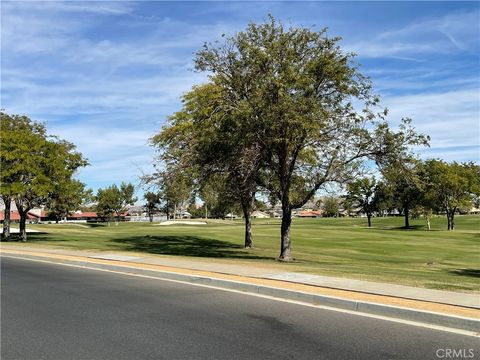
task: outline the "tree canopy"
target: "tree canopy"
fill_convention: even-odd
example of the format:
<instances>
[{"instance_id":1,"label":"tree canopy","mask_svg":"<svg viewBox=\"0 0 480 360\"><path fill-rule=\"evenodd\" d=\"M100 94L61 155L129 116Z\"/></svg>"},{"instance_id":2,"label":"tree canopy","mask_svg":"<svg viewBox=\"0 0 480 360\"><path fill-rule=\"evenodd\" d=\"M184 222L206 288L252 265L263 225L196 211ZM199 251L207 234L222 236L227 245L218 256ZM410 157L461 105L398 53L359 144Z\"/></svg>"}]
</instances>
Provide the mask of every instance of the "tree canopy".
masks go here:
<instances>
[{"instance_id":1,"label":"tree canopy","mask_svg":"<svg viewBox=\"0 0 480 360\"><path fill-rule=\"evenodd\" d=\"M153 222L153 219L154 215L160 211L161 199L160 195L161 194L150 191L149 191L144 194L144 199L146 202L145 206L144 206L148 216L150 222Z\"/></svg>"},{"instance_id":2,"label":"tree canopy","mask_svg":"<svg viewBox=\"0 0 480 360\"><path fill-rule=\"evenodd\" d=\"M251 231L250 216L257 187L261 159L258 146L250 141L244 136L245 132L237 126L242 124L238 121L239 112L233 112L224 108L222 89L211 82L203 85L194 87L183 96L183 108L179 111L170 116L168 126L163 128L160 133L152 138L152 143L161 151L161 157L168 168L172 168L172 164L190 174L200 195L206 198L212 198L212 181L216 181L215 187L218 191L222 185L222 198L240 203L243 211L246 229L245 234L245 247L253 247ZM210 200L204 204L207 213Z\"/></svg>"},{"instance_id":3,"label":"tree canopy","mask_svg":"<svg viewBox=\"0 0 480 360\"><path fill-rule=\"evenodd\" d=\"M373 214L378 208L377 203L378 205L379 198L377 195L377 183L374 177L370 178L366 177L365 178L361 178L348 183L347 184L347 194L345 197L345 201L350 202L360 207L367 217L368 225L371 228L371 218Z\"/></svg>"},{"instance_id":4,"label":"tree canopy","mask_svg":"<svg viewBox=\"0 0 480 360\"><path fill-rule=\"evenodd\" d=\"M432 159L426 161L423 166L425 187L424 194L424 198L428 199L430 206L435 208L440 211L444 211L447 217L447 230L454 230L455 226L454 217L456 212L463 207L469 209L473 204L476 197L480 195L480 166L473 163L458 163L456 162L448 163L442 160Z\"/></svg>"},{"instance_id":5,"label":"tree canopy","mask_svg":"<svg viewBox=\"0 0 480 360\"><path fill-rule=\"evenodd\" d=\"M14 200L20 216L20 239L26 242L26 222L28 211L34 207L46 204L50 198L54 197L55 192L61 184L71 181L78 168L88 165L87 160L83 158L82 154L76 151L75 145L55 136L48 136L44 125L34 121L25 116L11 115L2 112L0 121L2 137L0 154L1 164L0 186L4 203L9 203Z\"/></svg>"},{"instance_id":6,"label":"tree canopy","mask_svg":"<svg viewBox=\"0 0 480 360\"><path fill-rule=\"evenodd\" d=\"M92 190L85 188L85 184L76 179L66 178L55 184L55 187L46 202L49 217L54 216L58 222L61 218L66 218L70 212L77 210L79 206L86 202L90 201L93 197Z\"/></svg>"},{"instance_id":7,"label":"tree canopy","mask_svg":"<svg viewBox=\"0 0 480 360\"><path fill-rule=\"evenodd\" d=\"M291 252L290 231L292 210L302 206L320 189L329 182L342 182L353 176L366 157L382 163L391 156L406 151L410 145L425 144L428 138L416 134L408 118L404 120L399 131L395 132L390 129L386 120L387 110L377 108L380 100L372 91L372 83L360 71L353 54L343 51L339 44L341 38L328 36L326 29L315 32L308 28L294 27L287 28L272 17L263 24L250 23L246 30L213 44L205 44L203 49L196 54L196 70L208 72L211 85L219 89L218 106L213 106L221 121L210 130L218 134L212 138L220 138L233 132L241 135L245 148L255 147L259 156L259 166L262 170L257 180L258 184L276 196L282 205L281 248L279 260L292 260Z\"/></svg>"},{"instance_id":8,"label":"tree canopy","mask_svg":"<svg viewBox=\"0 0 480 360\"><path fill-rule=\"evenodd\" d=\"M121 214L125 210L127 205L133 205L137 199L134 195L134 186L130 183L126 183L122 182L119 188L115 183L104 189L98 189L95 199L97 203L96 208L98 213L109 220L115 216L116 218L116 223L118 226L118 221Z\"/></svg>"}]
</instances>

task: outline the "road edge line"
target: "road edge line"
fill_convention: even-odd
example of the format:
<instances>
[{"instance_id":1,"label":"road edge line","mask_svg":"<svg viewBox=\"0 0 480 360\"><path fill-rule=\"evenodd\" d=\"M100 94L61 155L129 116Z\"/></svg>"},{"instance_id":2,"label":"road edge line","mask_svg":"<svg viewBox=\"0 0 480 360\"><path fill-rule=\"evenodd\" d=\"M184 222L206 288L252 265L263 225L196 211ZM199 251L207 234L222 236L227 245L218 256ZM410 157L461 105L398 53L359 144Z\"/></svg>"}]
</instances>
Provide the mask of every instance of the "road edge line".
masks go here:
<instances>
[{"instance_id":1,"label":"road edge line","mask_svg":"<svg viewBox=\"0 0 480 360\"><path fill-rule=\"evenodd\" d=\"M472 336L480 336L480 320L477 319L434 312L401 307L384 304L335 297L327 295L315 294L238 281L222 279L200 275L194 275L158 270L140 268L129 265L109 264L97 263L88 259L78 260L63 259L56 257L50 257L43 255L32 255L7 253L2 251L0 256L70 266L117 273L127 275L144 277L218 289L291 302L364 316L368 316L396 322L408 323L412 325L434 328L440 330L459 333Z\"/></svg>"}]
</instances>

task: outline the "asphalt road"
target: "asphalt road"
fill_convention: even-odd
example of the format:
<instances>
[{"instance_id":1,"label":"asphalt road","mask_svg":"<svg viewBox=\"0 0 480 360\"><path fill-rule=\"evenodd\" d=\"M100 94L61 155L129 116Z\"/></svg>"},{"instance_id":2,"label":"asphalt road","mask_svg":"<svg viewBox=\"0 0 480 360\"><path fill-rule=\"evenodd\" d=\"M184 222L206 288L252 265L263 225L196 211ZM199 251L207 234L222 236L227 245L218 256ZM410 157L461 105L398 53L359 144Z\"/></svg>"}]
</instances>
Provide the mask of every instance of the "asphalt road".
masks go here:
<instances>
[{"instance_id":1,"label":"asphalt road","mask_svg":"<svg viewBox=\"0 0 480 360\"><path fill-rule=\"evenodd\" d=\"M464 357L471 359L471 348L478 359L480 355L480 339L472 337L299 305L241 294L165 281L2 257L1 266L1 359L130 359L359 359L445 359L447 349L462 350Z\"/></svg>"}]
</instances>

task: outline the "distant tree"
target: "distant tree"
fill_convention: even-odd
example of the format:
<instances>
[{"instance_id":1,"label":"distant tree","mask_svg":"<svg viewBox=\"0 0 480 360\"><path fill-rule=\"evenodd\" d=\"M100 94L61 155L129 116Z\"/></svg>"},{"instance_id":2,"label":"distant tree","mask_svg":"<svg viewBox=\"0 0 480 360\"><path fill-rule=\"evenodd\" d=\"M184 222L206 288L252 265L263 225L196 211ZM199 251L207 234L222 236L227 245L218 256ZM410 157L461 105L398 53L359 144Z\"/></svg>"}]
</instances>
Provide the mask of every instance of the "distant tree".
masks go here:
<instances>
[{"instance_id":1,"label":"distant tree","mask_svg":"<svg viewBox=\"0 0 480 360\"><path fill-rule=\"evenodd\" d=\"M404 226L406 229L410 228L410 211L422 202L422 195L425 189L424 179L421 172L421 162L413 158L404 158L404 159L390 163L382 169L384 180L386 185L389 189L386 193L390 194L398 209L402 211L404 218Z\"/></svg>"},{"instance_id":2,"label":"distant tree","mask_svg":"<svg viewBox=\"0 0 480 360\"><path fill-rule=\"evenodd\" d=\"M160 194L153 192L149 191L144 194L144 200L146 200L145 209L149 218L149 222L153 222L153 218L155 214L157 214L160 210L161 201Z\"/></svg>"},{"instance_id":3,"label":"distant tree","mask_svg":"<svg viewBox=\"0 0 480 360\"><path fill-rule=\"evenodd\" d=\"M228 187L225 187L223 192L220 193L220 198L215 207L211 208L211 217L225 219L227 218L227 214L231 213L232 214L242 214L242 207L240 203L236 197L234 193L232 193ZM250 247L253 247L253 243L252 243Z\"/></svg>"},{"instance_id":4,"label":"distant tree","mask_svg":"<svg viewBox=\"0 0 480 360\"><path fill-rule=\"evenodd\" d=\"M133 205L137 199L134 196L134 186L130 183L121 182L120 188L114 184L104 189L99 189L96 196L97 205L96 209L100 216L107 217L109 225L112 218L115 217L117 226L120 216L120 214L125 211L127 205Z\"/></svg>"},{"instance_id":5,"label":"distant tree","mask_svg":"<svg viewBox=\"0 0 480 360\"><path fill-rule=\"evenodd\" d=\"M377 204L378 198L376 195L377 183L374 177L370 178L364 178L351 182L347 184L347 194L345 198L347 202L350 202L360 207L367 217L368 225L371 228L371 218L375 212L378 208Z\"/></svg>"},{"instance_id":6,"label":"distant tree","mask_svg":"<svg viewBox=\"0 0 480 360\"><path fill-rule=\"evenodd\" d=\"M170 165L166 169L155 176L155 180L160 190L159 193L165 204L165 209L167 213L167 217L170 218L176 219L178 213L185 211L193 195L194 185L191 174L188 170L184 170L178 166Z\"/></svg>"},{"instance_id":7,"label":"distant tree","mask_svg":"<svg viewBox=\"0 0 480 360\"><path fill-rule=\"evenodd\" d=\"M385 180L377 181L375 192L375 201L378 212L380 216L388 215L394 213L397 209L398 202L396 200L393 193L393 189Z\"/></svg>"},{"instance_id":8,"label":"distant tree","mask_svg":"<svg viewBox=\"0 0 480 360\"><path fill-rule=\"evenodd\" d=\"M197 54L195 61L197 70L208 72L211 80L220 91L220 116L230 113L228 123L218 128L221 134L235 133L241 136L244 149L255 149L254 153L260 155L257 163L262 170L258 183L275 195L282 205L281 239L279 261L292 261L290 233L292 209L299 208L312 198L318 190L330 182L341 182L353 175L362 159L371 158L379 162L387 152L400 150L411 144L422 143L424 138L417 136L407 121L403 123L404 127L398 134L390 130L385 120L386 111L375 111L379 99L372 93L370 80L360 73L351 53L344 52L338 44L340 39L328 37L326 29L316 32L306 28L286 28L271 16L265 24L250 23L246 30L213 45L208 43Z\"/></svg>"},{"instance_id":9,"label":"distant tree","mask_svg":"<svg viewBox=\"0 0 480 360\"><path fill-rule=\"evenodd\" d=\"M187 206L187 211L190 213L192 218L201 218L205 216L205 211L204 204L200 206L194 203L190 203L188 207Z\"/></svg>"},{"instance_id":10,"label":"distant tree","mask_svg":"<svg viewBox=\"0 0 480 360\"><path fill-rule=\"evenodd\" d=\"M116 211L120 211L122 208L122 203L120 191L116 185L112 185L104 189L98 189L96 196L96 210L99 216L106 218L109 224L113 218Z\"/></svg>"},{"instance_id":11,"label":"distant tree","mask_svg":"<svg viewBox=\"0 0 480 360\"><path fill-rule=\"evenodd\" d=\"M337 217L339 213L339 199L333 196L326 196L322 201L322 209L326 217Z\"/></svg>"},{"instance_id":12,"label":"distant tree","mask_svg":"<svg viewBox=\"0 0 480 360\"><path fill-rule=\"evenodd\" d=\"M0 186L4 202L10 204L10 200L14 200L20 216L19 231L19 240L27 241L26 228L27 213L34 207L45 205L62 183L71 181L77 169L88 164L81 154L77 152L73 144L52 136L48 136L44 125L31 120L27 116L9 115L2 112L1 117L2 143L1 150L1 182ZM9 218L5 225L7 238L9 234Z\"/></svg>"},{"instance_id":13,"label":"distant tree","mask_svg":"<svg viewBox=\"0 0 480 360\"><path fill-rule=\"evenodd\" d=\"M199 195L200 198L203 202L204 217L208 220L209 213L214 209L219 206L219 202L223 201L222 196L225 191L226 181L226 177L221 174L212 174L208 177L203 179L200 184Z\"/></svg>"},{"instance_id":14,"label":"distant tree","mask_svg":"<svg viewBox=\"0 0 480 360\"><path fill-rule=\"evenodd\" d=\"M473 163L448 163L441 160L429 160L425 162L426 190L429 193L430 203L435 203L438 209L444 211L447 217L447 230L454 230L455 226L454 217L460 207L471 208L476 196L480 195L480 166Z\"/></svg>"},{"instance_id":15,"label":"distant tree","mask_svg":"<svg viewBox=\"0 0 480 360\"><path fill-rule=\"evenodd\" d=\"M264 212L268 210L268 206L265 202L255 198L253 208L258 211L262 211Z\"/></svg>"},{"instance_id":16,"label":"distant tree","mask_svg":"<svg viewBox=\"0 0 480 360\"><path fill-rule=\"evenodd\" d=\"M345 212L346 216L350 216L354 213L354 209L355 210L353 201L349 199L343 198L342 204L341 204L343 209ZM320 206L321 208L321 203Z\"/></svg>"},{"instance_id":17,"label":"distant tree","mask_svg":"<svg viewBox=\"0 0 480 360\"><path fill-rule=\"evenodd\" d=\"M428 230L431 230L431 219L434 213L434 211L432 207L426 204L422 201L413 208L412 217L413 218L418 218L422 217L425 220Z\"/></svg>"},{"instance_id":18,"label":"distant tree","mask_svg":"<svg viewBox=\"0 0 480 360\"><path fill-rule=\"evenodd\" d=\"M91 189L85 189L85 184L75 179L67 178L56 183L53 191L47 200L46 204L49 216L53 216L57 222L63 218L66 218L70 212L77 210L81 204L89 201L92 197Z\"/></svg>"}]
</instances>

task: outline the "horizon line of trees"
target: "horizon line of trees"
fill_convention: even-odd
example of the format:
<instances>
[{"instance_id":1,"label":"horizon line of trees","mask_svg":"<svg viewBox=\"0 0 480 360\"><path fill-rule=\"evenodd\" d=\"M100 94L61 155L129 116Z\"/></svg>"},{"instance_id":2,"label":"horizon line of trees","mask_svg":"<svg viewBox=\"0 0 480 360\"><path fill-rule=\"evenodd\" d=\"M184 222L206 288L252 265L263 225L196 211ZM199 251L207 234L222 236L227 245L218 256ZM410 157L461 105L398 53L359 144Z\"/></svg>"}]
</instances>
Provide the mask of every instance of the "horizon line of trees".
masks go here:
<instances>
[{"instance_id":1,"label":"horizon line of trees","mask_svg":"<svg viewBox=\"0 0 480 360\"><path fill-rule=\"evenodd\" d=\"M460 163L456 162L448 163L439 159L415 160L415 164L405 176L416 179L406 186L406 179L399 178L398 174L389 178L393 173L389 171L380 179L367 175L348 182L336 192L329 191L327 195L313 203L308 208L322 210L323 217L337 217L343 209L343 215L349 216L360 213L365 215L370 228L372 216L385 216L392 215L404 217L404 228L410 228L409 220L413 218L424 217L430 230L430 218L435 214L446 215L448 231L455 228L454 217L456 213L467 213L473 207L480 207L479 184L480 174L478 165L471 162ZM201 191L192 183L190 187L183 188L185 192L167 193L148 191L143 195L146 202L145 211L152 222L154 215L163 214L170 220L186 211L194 218L215 218L226 219L229 215L242 213L241 203L232 199L226 202L225 187L219 186L220 182L218 175L213 183L203 184L210 190L205 194L205 190ZM255 197L252 211L258 210L274 212L279 204L277 200L270 204L262 192L261 199ZM175 186L175 182L170 182L169 186ZM198 199L202 200L201 204L196 203ZM167 205L177 203L176 207Z\"/></svg>"}]
</instances>

